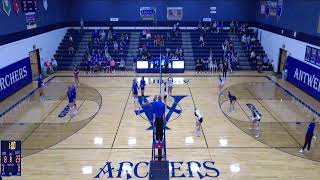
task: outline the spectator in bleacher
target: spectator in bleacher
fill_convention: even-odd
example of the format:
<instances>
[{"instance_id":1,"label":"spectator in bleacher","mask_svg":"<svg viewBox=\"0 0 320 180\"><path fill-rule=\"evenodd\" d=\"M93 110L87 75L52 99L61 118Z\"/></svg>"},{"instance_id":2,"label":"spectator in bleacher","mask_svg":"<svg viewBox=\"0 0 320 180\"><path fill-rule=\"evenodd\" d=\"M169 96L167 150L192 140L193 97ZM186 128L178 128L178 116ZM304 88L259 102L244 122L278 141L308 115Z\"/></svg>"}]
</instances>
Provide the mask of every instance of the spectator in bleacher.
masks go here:
<instances>
[{"instance_id":1,"label":"spectator in bleacher","mask_svg":"<svg viewBox=\"0 0 320 180\"><path fill-rule=\"evenodd\" d=\"M262 72L263 68L263 61L260 56L259 54L256 58L257 68L258 72Z\"/></svg>"},{"instance_id":2,"label":"spectator in bleacher","mask_svg":"<svg viewBox=\"0 0 320 180\"><path fill-rule=\"evenodd\" d=\"M199 41L200 47L204 47L204 40L203 35L200 35Z\"/></svg>"},{"instance_id":3,"label":"spectator in bleacher","mask_svg":"<svg viewBox=\"0 0 320 180\"><path fill-rule=\"evenodd\" d=\"M224 28L223 21L219 21L217 25L217 33L219 33L223 32L223 26Z\"/></svg>"},{"instance_id":4,"label":"spectator in bleacher","mask_svg":"<svg viewBox=\"0 0 320 180\"><path fill-rule=\"evenodd\" d=\"M125 40L127 46L129 42L129 36L126 32L125 36Z\"/></svg>"},{"instance_id":5,"label":"spectator in bleacher","mask_svg":"<svg viewBox=\"0 0 320 180\"><path fill-rule=\"evenodd\" d=\"M115 73L115 68L116 64L114 59L112 58L111 57L110 64L110 69L112 74Z\"/></svg>"},{"instance_id":6,"label":"spectator in bleacher","mask_svg":"<svg viewBox=\"0 0 320 180\"><path fill-rule=\"evenodd\" d=\"M264 66L268 66L269 64L269 59L266 53L263 58L263 64Z\"/></svg>"},{"instance_id":7,"label":"spectator in bleacher","mask_svg":"<svg viewBox=\"0 0 320 180\"><path fill-rule=\"evenodd\" d=\"M151 39L151 31L148 29L146 33L146 37L147 39Z\"/></svg>"},{"instance_id":8,"label":"spectator in bleacher","mask_svg":"<svg viewBox=\"0 0 320 180\"><path fill-rule=\"evenodd\" d=\"M113 33L109 28L108 34L108 38L107 36L108 41L111 41L113 38Z\"/></svg>"},{"instance_id":9,"label":"spectator in bleacher","mask_svg":"<svg viewBox=\"0 0 320 180\"><path fill-rule=\"evenodd\" d=\"M106 34L104 30L101 30L100 33L100 41L103 42L106 36Z\"/></svg>"},{"instance_id":10,"label":"spectator in bleacher","mask_svg":"<svg viewBox=\"0 0 320 180\"><path fill-rule=\"evenodd\" d=\"M200 19L197 27L197 28L200 33L202 30L203 29L201 20Z\"/></svg>"},{"instance_id":11,"label":"spectator in bleacher","mask_svg":"<svg viewBox=\"0 0 320 180\"><path fill-rule=\"evenodd\" d=\"M80 34L82 34L84 29L84 22L82 17L80 20Z\"/></svg>"},{"instance_id":12,"label":"spectator in bleacher","mask_svg":"<svg viewBox=\"0 0 320 180\"><path fill-rule=\"evenodd\" d=\"M234 21L231 21L230 26L230 32L235 32L235 26Z\"/></svg>"},{"instance_id":13,"label":"spectator in bleacher","mask_svg":"<svg viewBox=\"0 0 320 180\"><path fill-rule=\"evenodd\" d=\"M246 44L246 40L247 40L246 34L243 34L241 37L241 42L244 44Z\"/></svg>"},{"instance_id":14,"label":"spectator in bleacher","mask_svg":"<svg viewBox=\"0 0 320 180\"><path fill-rule=\"evenodd\" d=\"M58 65L56 59L54 58L53 57L51 61L53 72L56 72L57 70Z\"/></svg>"},{"instance_id":15,"label":"spectator in bleacher","mask_svg":"<svg viewBox=\"0 0 320 180\"><path fill-rule=\"evenodd\" d=\"M114 48L114 52L118 52L119 50L119 45L117 41L114 41L113 44Z\"/></svg>"},{"instance_id":16,"label":"spectator in bleacher","mask_svg":"<svg viewBox=\"0 0 320 180\"><path fill-rule=\"evenodd\" d=\"M216 33L217 31L217 23L218 22L214 21L211 27L211 32L212 32Z\"/></svg>"},{"instance_id":17,"label":"spectator in bleacher","mask_svg":"<svg viewBox=\"0 0 320 180\"><path fill-rule=\"evenodd\" d=\"M147 35L147 30L145 29L143 29L142 34L142 39L146 39Z\"/></svg>"},{"instance_id":18,"label":"spectator in bleacher","mask_svg":"<svg viewBox=\"0 0 320 180\"><path fill-rule=\"evenodd\" d=\"M161 37L159 34L155 36L154 41L154 46L159 46L160 45Z\"/></svg>"},{"instance_id":19,"label":"spectator in bleacher","mask_svg":"<svg viewBox=\"0 0 320 180\"><path fill-rule=\"evenodd\" d=\"M250 60L255 63L256 61L256 55L254 50L252 50L250 54Z\"/></svg>"},{"instance_id":20,"label":"spectator in bleacher","mask_svg":"<svg viewBox=\"0 0 320 180\"><path fill-rule=\"evenodd\" d=\"M223 62L223 67L222 71L223 75L223 78L226 79L228 70L229 69L229 65L227 60L225 59Z\"/></svg>"},{"instance_id":21,"label":"spectator in bleacher","mask_svg":"<svg viewBox=\"0 0 320 180\"><path fill-rule=\"evenodd\" d=\"M245 46L247 51L250 51L251 49L251 45L250 41L246 41L246 42Z\"/></svg>"},{"instance_id":22,"label":"spectator in bleacher","mask_svg":"<svg viewBox=\"0 0 320 180\"><path fill-rule=\"evenodd\" d=\"M163 47L165 43L164 42L165 38L164 40L164 35L161 35L160 42L160 46L162 46Z\"/></svg>"},{"instance_id":23,"label":"spectator in bleacher","mask_svg":"<svg viewBox=\"0 0 320 180\"><path fill-rule=\"evenodd\" d=\"M125 62L123 58L121 58L119 65L119 67L122 72L125 71Z\"/></svg>"},{"instance_id":24,"label":"spectator in bleacher","mask_svg":"<svg viewBox=\"0 0 320 180\"><path fill-rule=\"evenodd\" d=\"M202 70L202 68L201 59L199 58L196 63L195 68L198 75Z\"/></svg>"},{"instance_id":25,"label":"spectator in bleacher","mask_svg":"<svg viewBox=\"0 0 320 180\"><path fill-rule=\"evenodd\" d=\"M68 41L69 45L69 46L68 50L70 55L73 54L74 54L74 47L73 40L72 36L69 37L69 43Z\"/></svg>"},{"instance_id":26,"label":"spectator in bleacher","mask_svg":"<svg viewBox=\"0 0 320 180\"><path fill-rule=\"evenodd\" d=\"M167 41L170 41L171 37L170 32L168 30L166 36Z\"/></svg>"},{"instance_id":27,"label":"spectator in bleacher","mask_svg":"<svg viewBox=\"0 0 320 180\"><path fill-rule=\"evenodd\" d=\"M251 41L250 39L251 43L250 41L252 47L255 47L256 45L256 40L255 36L252 36Z\"/></svg>"}]
</instances>

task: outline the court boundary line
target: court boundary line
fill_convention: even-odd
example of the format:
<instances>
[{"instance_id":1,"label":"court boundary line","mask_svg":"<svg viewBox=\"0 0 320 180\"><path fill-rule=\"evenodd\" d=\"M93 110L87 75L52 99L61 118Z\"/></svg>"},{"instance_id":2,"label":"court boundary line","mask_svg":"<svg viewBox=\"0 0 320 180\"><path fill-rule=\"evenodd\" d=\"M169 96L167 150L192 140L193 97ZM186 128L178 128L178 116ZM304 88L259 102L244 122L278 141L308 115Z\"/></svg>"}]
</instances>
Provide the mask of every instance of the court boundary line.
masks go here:
<instances>
[{"instance_id":1,"label":"court boundary line","mask_svg":"<svg viewBox=\"0 0 320 180\"><path fill-rule=\"evenodd\" d=\"M302 146L296 138L284 127L282 123L279 122L277 118L273 115L269 109L263 104L262 103L260 98L250 91L250 89L246 87L246 88L250 94L254 96L257 100L258 103L267 111L278 124L280 124L281 127L289 134L300 147L302 147Z\"/></svg>"}]
</instances>

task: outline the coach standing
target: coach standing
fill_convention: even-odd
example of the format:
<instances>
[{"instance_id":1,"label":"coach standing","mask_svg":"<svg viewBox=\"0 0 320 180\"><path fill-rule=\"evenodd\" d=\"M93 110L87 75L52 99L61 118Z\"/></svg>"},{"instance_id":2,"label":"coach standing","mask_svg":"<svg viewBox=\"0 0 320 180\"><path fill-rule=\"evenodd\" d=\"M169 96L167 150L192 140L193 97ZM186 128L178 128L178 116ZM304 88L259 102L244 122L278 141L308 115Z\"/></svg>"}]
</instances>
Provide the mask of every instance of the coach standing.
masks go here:
<instances>
[{"instance_id":1,"label":"coach standing","mask_svg":"<svg viewBox=\"0 0 320 180\"><path fill-rule=\"evenodd\" d=\"M307 151L311 150L310 149L311 143L313 137L315 126L315 118L313 117L309 125L305 138L305 143L303 147L300 151L302 153L306 147L307 146L308 146Z\"/></svg>"},{"instance_id":2,"label":"coach standing","mask_svg":"<svg viewBox=\"0 0 320 180\"><path fill-rule=\"evenodd\" d=\"M163 139L163 132L165 120L164 118L165 114L165 105L162 101L162 100L161 96L158 96L158 100L153 104L153 111L154 121L156 137L157 143L161 142Z\"/></svg>"}]
</instances>

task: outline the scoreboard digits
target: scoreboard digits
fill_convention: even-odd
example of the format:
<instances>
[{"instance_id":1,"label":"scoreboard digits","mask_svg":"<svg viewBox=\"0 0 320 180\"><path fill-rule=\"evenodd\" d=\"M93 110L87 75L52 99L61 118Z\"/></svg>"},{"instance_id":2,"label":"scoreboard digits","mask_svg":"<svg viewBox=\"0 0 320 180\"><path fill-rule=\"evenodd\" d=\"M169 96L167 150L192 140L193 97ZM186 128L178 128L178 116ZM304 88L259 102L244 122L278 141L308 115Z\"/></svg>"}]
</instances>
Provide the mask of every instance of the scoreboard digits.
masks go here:
<instances>
[{"instance_id":1,"label":"scoreboard digits","mask_svg":"<svg viewBox=\"0 0 320 180\"><path fill-rule=\"evenodd\" d=\"M1 141L1 176L21 176L21 141Z\"/></svg>"},{"instance_id":2,"label":"scoreboard digits","mask_svg":"<svg viewBox=\"0 0 320 180\"><path fill-rule=\"evenodd\" d=\"M35 12L37 9L37 1L35 0L21 0L22 4L22 8L25 13L31 12Z\"/></svg>"}]
</instances>

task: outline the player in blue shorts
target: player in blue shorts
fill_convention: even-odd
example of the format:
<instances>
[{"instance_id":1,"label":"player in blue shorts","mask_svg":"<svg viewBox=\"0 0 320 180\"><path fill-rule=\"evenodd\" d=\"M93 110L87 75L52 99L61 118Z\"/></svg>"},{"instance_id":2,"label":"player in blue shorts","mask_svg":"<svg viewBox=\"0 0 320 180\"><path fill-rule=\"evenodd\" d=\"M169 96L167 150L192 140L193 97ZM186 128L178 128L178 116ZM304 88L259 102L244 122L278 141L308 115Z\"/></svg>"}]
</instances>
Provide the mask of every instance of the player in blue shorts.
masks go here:
<instances>
[{"instance_id":1,"label":"player in blue shorts","mask_svg":"<svg viewBox=\"0 0 320 180\"><path fill-rule=\"evenodd\" d=\"M76 103L77 91L75 82L71 87L71 91L73 96L74 102L75 103Z\"/></svg>"},{"instance_id":2,"label":"player in blue shorts","mask_svg":"<svg viewBox=\"0 0 320 180\"><path fill-rule=\"evenodd\" d=\"M236 98L234 95L233 96L229 90L228 92L228 96L230 103L229 111L232 112L236 111L235 110L234 105L237 99Z\"/></svg>"},{"instance_id":3,"label":"player in blue shorts","mask_svg":"<svg viewBox=\"0 0 320 180\"><path fill-rule=\"evenodd\" d=\"M41 103L44 99L44 89L43 76L41 73L38 78L38 87L40 92L39 93Z\"/></svg>"},{"instance_id":4,"label":"player in blue shorts","mask_svg":"<svg viewBox=\"0 0 320 180\"><path fill-rule=\"evenodd\" d=\"M74 101L74 95L72 91L72 87L70 85L68 88L67 94L69 105L69 107L70 111L72 117L73 115Z\"/></svg>"},{"instance_id":5,"label":"player in blue shorts","mask_svg":"<svg viewBox=\"0 0 320 180\"><path fill-rule=\"evenodd\" d=\"M134 101L134 102L135 107L138 101L138 89L139 89L136 79L134 79L132 85L132 90Z\"/></svg>"},{"instance_id":6,"label":"player in blue shorts","mask_svg":"<svg viewBox=\"0 0 320 180\"><path fill-rule=\"evenodd\" d=\"M144 77L142 77L140 81L140 87L142 99L144 100L144 94L146 83L144 79Z\"/></svg>"}]
</instances>

